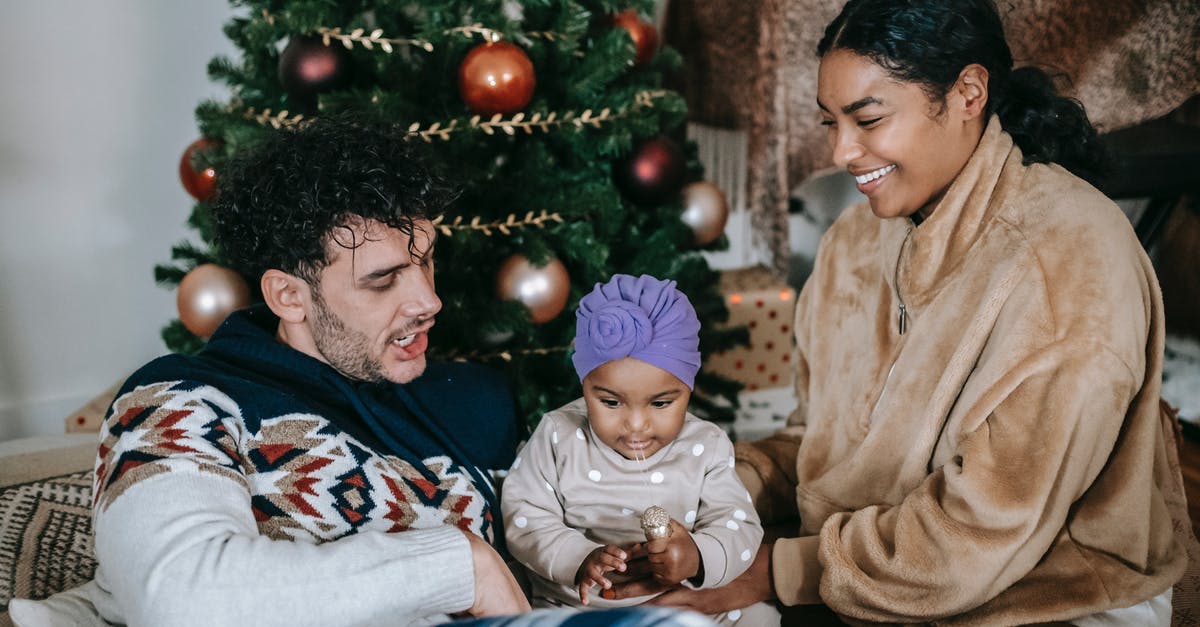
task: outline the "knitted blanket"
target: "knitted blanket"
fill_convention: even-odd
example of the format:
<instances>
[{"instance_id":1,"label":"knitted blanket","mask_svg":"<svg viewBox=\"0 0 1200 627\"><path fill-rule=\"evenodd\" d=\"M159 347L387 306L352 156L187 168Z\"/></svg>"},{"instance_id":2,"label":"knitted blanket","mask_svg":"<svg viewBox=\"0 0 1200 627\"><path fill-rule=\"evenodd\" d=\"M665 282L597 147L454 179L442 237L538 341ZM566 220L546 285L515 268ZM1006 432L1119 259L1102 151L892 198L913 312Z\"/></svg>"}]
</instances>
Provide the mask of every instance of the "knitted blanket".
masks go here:
<instances>
[{"instance_id":1,"label":"knitted blanket","mask_svg":"<svg viewBox=\"0 0 1200 627\"><path fill-rule=\"evenodd\" d=\"M748 131L748 203L755 232L767 242L778 269L785 266L788 248L786 211L789 192L807 177L832 164L815 102L818 61L814 51L825 27L844 4L841 0L671 0L664 29L665 40L684 54L684 92L693 122ZM1080 100L1101 131L1114 130L1164 115L1200 91L1200 4L1192 0L997 0L1017 65L1037 65L1070 78L1063 90Z\"/></svg>"}]
</instances>

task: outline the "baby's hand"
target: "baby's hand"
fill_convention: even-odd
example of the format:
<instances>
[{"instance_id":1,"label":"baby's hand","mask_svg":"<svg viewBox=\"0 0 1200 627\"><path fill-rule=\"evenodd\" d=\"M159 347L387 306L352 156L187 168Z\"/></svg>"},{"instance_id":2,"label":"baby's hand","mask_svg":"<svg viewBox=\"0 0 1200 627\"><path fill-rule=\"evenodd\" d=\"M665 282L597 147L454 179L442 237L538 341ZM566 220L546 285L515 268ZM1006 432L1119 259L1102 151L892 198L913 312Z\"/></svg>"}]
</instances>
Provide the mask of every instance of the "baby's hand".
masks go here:
<instances>
[{"instance_id":1,"label":"baby's hand","mask_svg":"<svg viewBox=\"0 0 1200 627\"><path fill-rule=\"evenodd\" d=\"M612 587L612 582L603 575L611 571L625 572L627 553L616 545L610 544L593 550L583 562L577 572L576 579L581 603L587 606L589 602L589 589L594 585L599 585L606 591Z\"/></svg>"},{"instance_id":2,"label":"baby's hand","mask_svg":"<svg viewBox=\"0 0 1200 627\"><path fill-rule=\"evenodd\" d=\"M664 584L673 585L702 574L702 566L699 551L691 534L677 521L671 518L670 523L672 530L668 537L649 540L645 545L648 560L654 579Z\"/></svg>"}]
</instances>

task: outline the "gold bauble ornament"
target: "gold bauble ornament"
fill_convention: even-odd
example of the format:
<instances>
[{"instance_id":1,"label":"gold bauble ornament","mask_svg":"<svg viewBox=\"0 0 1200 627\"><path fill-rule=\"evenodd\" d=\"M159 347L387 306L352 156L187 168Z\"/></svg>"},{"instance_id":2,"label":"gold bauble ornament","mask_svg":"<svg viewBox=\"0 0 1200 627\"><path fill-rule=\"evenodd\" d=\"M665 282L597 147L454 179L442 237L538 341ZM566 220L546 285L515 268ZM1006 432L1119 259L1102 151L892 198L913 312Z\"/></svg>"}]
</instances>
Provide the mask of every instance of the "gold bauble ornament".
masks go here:
<instances>
[{"instance_id":1,"label":"gold bauble ornament","mask_svg":"<svg viewBox=\"0 0 1200 627\"><path fill-rule=\"evenodd\" d=\"M724 232L729 213L725 195L719 187L709 181L699 181L686 185L682 191L684 210L681 215L681 220L690 227L693 233L693 244L697 246L705 246L717 240Z\"/></svg>"},{"instance_id":2,"label":"gold bauble ornament","mask_svg":"<svg viewBox=\"0 0 1200 627\"><path fill-rule=\"evenodd\" d=\"M496 284L496 292L499 298L509 300L516 300L522 303L529 309L533 323L540 324L554 319L565 307L570 291L570 280L565 267L557 258L552 258L543 266L533 265L524 255L514 254L505 260L497 273Z\"/></svg>"},{"instance_id":3,"label":"gold bauble ornament","mask_svg":"<svg viewBox=\"0 0 1200 627\"><path fill-rule=\"evenodd\" d=\"M189 331L198 336L208 338L232 311L250 306L251 292L246 282L236 271L214 264L202 264L187 273L179 284L177 292L177 306L180 320Z\"/></svg>"}]
</instances>

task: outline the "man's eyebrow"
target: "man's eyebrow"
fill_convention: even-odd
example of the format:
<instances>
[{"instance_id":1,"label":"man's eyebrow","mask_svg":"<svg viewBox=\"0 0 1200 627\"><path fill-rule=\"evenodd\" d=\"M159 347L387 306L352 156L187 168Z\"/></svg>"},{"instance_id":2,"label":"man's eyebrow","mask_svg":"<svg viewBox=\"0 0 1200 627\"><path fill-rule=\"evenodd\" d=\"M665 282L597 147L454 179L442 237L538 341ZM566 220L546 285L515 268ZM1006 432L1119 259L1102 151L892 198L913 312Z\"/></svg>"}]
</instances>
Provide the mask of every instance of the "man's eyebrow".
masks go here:
<instances>
[{"instance_id":1,"label":"man's eyebrow","mask_svg":"<svg viewBox=\"0 0 1200 627\"><path fill-rule=\"evenodd\" d=\"M854 112L869 105L876 104L883 105L883 101L873 96L867 96L841 108L844 114L849 114ZM824 111L828 112L829 110L818 98L817 103L819 108Z\"/></svg>"},{"instance_id":2,"label":"man's eyebrow","mask_svg":"<svg viewBox=\"0 0 1200 627\"><path fill-rule=\"evenodd\" d=\"M367 284L394 273L406 267L411 264L405 263L401 263L393 266L376 270L360 277L357 281L359 286Z\"/></svg>"},{"instance_id":3,"label":"man's eyebrow","mask_svg":"<svg viewBox=\"0 0 1200 627\"><path fill-rule=\"evenodd\" d=\"M410 266L410 262L401 262L390 267L382 268L366 274L358 278L356 282L358 286L363 286ZM431 257L434 251L436 241L431 241L429 246L421 253L412 255L415 261L419 262Z\"/></svg>"}]
</instances>

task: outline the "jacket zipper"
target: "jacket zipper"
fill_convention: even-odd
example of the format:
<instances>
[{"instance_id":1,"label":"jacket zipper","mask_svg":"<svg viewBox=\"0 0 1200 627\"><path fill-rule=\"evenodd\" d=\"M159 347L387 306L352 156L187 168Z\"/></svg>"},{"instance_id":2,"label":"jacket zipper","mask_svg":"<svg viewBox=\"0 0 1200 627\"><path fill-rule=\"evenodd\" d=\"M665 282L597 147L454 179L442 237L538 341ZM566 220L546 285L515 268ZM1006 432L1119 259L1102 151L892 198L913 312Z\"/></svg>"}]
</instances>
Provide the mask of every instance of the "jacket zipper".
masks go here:
<instances>
[{"instance_id":1,"label":"jacket zipper","mask_svg":"<svg viewBox=\"0 0 1200 627\"><path fill-rule=\"evenodd\" d=\"M895 266L893 279L895 292L898 303L898 327L900 335L905 335L907 328L907 311L899 290L899 268L904 249L913 229L910 226L900 247ZM898 351L893 357L891 365L887 374L881 391L873 406L868 418L868 430L875 421L876 413L886 394L888 384L894 371L896 360L898 356Z\"/></svg>"},{"instance_id":2,"label":"jacket zipper","mask_svg":"<svg viewBox=\"0 0 1200 627\"><path fill-rule=\"evenodd\" d=\"M900 293L899 278L899 271L904 249L913 230L911 226L907 230L905 238L902 242L896 261L894 273L894 287L898 304L898 329L900 335L905 335L907 328L907 313L906 306Z\"/></svg>"}]
</instances>

